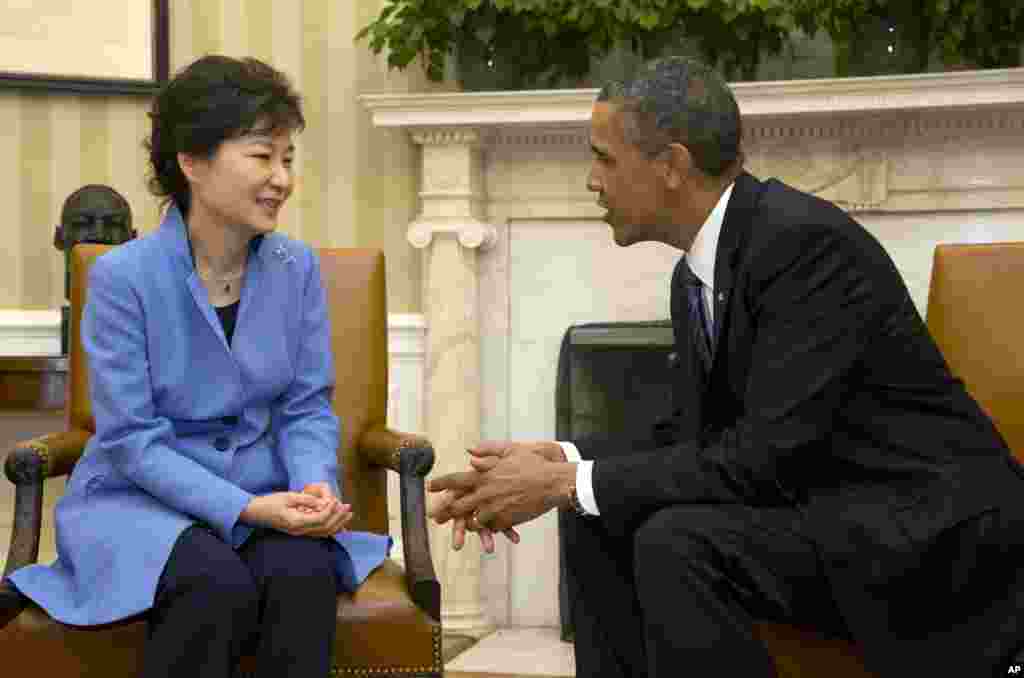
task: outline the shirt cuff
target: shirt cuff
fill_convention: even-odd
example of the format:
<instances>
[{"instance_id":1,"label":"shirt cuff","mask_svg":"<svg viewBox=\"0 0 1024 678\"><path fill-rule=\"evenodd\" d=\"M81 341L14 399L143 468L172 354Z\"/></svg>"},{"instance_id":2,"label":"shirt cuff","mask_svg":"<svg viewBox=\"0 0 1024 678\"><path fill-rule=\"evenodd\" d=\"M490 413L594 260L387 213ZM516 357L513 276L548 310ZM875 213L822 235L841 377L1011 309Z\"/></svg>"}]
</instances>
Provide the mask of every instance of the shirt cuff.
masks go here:
<instances>
[{"instance_id":1,"label":"shirt cuff","mask_svg":"<svg viewBox=\"0 0 1024 678\"><path fill-rule=\"evenodd\" d=\"M593 460L582 460L577 464L576 481L576 490L579 501L584 510L590 515L600 515L593 489L592 478Z\"/></svg>"},{"instance_id":2,"label":"shirt cuff","mask_svg":"<svg viewBox=\"0 0 1024 678\"><path fill-rule=\"evenodd\" d=\"M577 448L573 443L569 442L555 441L561 447L566 458L566 461L570 463L576 463L581 461L582 459L581 455Z\"/></svg>"},{"instance_id":3,"label":"shirt cuff","mask_svg":"<svg viewBox=\"0 0 1024 678\"><path fill-rule=\"evenodd\" d=\"M583 460L577 447L571 442L556 441L563 449L567 462L577 464L576 475L576 491L580 504L586 513L590 515L600 515L594 495L592 481L592 474L593 460Z\"/></svg>"}]
</instances>

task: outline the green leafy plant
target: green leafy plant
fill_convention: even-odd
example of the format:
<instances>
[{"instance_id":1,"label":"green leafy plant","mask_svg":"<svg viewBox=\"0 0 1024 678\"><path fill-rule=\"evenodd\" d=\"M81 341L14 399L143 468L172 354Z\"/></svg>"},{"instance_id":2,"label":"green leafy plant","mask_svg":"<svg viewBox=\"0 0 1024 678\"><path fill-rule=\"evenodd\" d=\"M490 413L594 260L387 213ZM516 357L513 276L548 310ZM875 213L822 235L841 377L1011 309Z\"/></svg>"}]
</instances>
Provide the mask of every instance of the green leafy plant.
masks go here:
<instances>
[{"instance_id":1,"label":"green leafy plant","mask_svg":"<svg viewBox=\"0 0 1024 678\"><path fill-rule=\"evenodd\" d=\"M560 75L579 76L589 68L590 54L607 51L615 37L620 25L610 2L570 2L566 0L389 0L378 17L358 33L357 40L368 39L370 48L376 53L388 49L388 67L403 69L419 56L430 80L444 79L448 59L459 51L486 64L516 60L520 63L519 70L525 74L540 76L551 70L550 77Z\"/></svg>"},{"instance_id":2,"label":"green leafy plant","mask_svg":"<svg viewBox=\"0 0 1024 678\"><path fill-rule=\"evenodd\" d=\"M937 58L948 65L989 68L1020 65L1020 46L1024 32L1024 3L989 0L388 0L377 18L359 32L356 40L366 40L375 54L387 50L389 67L403 69L419 58L431 80L444 80L450 58L458 59L460 77L467 79L474 73L489 76L494 89L516 89L527 85L544 87L582 83L594 65L614 51L626 49L638 61L673 53L694 53L718 67L728 79L754 79L763 55L781 53L798 27L811 36L822 30L831 38L836 76L885 72L922 72Z\"/></svg>"},{"instance_id":3,"label":"green leafy plant","mask_svg":"<svg viewBox=\"0 0 1024 678\"><path fill-rule=\"evenodd\" d=\"M443 80L449 58L456 55L462 64L474 63L498 70L504 64L514 65L520 79L546 86L565 81L578 81L588 73L594 60L602 58L618 46L626 45L643 58L657 57L679 46L681 35L691 36L700 54L727 71L752 77L762 52L779 52L794 25L787 0L389 0L377 18L358 33L357 40L366 40L375 54L387 50L389 67L403 69L419 57L430 79Z\"/></svg>"},{"instance_id":4,"label":"green leafy plant","mask_svg":"<svg viewBox=\"0 0 1024 678\"><path fill-rule=\"evenodd\" d=\"M681 32L692 39L696 50L704 60L719 67L726 78L752 80L756 78L757 68L765 54L778 54L783 50L796 26L794 15L790 12L791 0L690 0L685 3L678 3L672 31Z\"/></svg>"},{"instance_id":5,"label":"green leafy plant","mask_svg":"<svg viewBox=\"0 0 1024 678\"><path fill-rule=\"evenodd\" d=\"M994 2L983 0L945 0L942 4L950 5L946 15L948 19L939 34L943 59L948 64L960 63L983 68L1021 67L1021 44L1024 39L1024 4L1017 2Z\"/></svg>"},{"instance_id":6,"label":"green leafy plant","mask_svg":"<svg viewBox=\"0 0 1024 678\"><path fill-rule=\"evenodd\" d=\"M962 65L986 68L1020 66L1020 47L1024 32L1024 5L1018 2L995 2L987 0L794 0L791 10L796 24L812 35L819 29L824 30L832 39L836 76L852 75L856 61L863 58L868 30L884 22L893 33L893 39L908 56L893 61L902 72L926 72L933 57L938 57L947 65Z\"/></svg>"}]
</instances>

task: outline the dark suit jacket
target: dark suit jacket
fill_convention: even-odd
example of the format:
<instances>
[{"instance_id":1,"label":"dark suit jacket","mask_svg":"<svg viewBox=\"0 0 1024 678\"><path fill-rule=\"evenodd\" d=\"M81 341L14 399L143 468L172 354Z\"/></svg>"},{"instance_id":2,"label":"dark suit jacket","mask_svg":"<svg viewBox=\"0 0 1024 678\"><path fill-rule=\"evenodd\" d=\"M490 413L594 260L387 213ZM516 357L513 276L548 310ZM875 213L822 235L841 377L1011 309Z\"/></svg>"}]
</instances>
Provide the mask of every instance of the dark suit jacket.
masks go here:
<instances>
[{"instance_id":1,"label":"dark suit jacket","mask_svg":"<svg viewBox=\"0 0 1024 678\"><path fill-rule=\"evenodd\" d=\"M739 503L758 506L794 506L804 513L808 532L817 541L839 606L873 666L883 674L920 675L933 663L941 675L977 675L1024 641L1024 621L1007 623L1024 604L1024 587L1010 583L1022 556L1024 480L999 433L949 369L921 319L891 258L867 231L836 206L773 180L762 182L745 173L738 178L727 208L716 255L715 278L716 350L710 375L705 379L690 344L686 298L677 273L672 285L672 314L679 358L676 411L650 440L611 450L608 442L577 440L583 458L594 458L593 485L602 520L611 532L626 536L660 508L679 503Z\"/></svg>"}]
</instances>

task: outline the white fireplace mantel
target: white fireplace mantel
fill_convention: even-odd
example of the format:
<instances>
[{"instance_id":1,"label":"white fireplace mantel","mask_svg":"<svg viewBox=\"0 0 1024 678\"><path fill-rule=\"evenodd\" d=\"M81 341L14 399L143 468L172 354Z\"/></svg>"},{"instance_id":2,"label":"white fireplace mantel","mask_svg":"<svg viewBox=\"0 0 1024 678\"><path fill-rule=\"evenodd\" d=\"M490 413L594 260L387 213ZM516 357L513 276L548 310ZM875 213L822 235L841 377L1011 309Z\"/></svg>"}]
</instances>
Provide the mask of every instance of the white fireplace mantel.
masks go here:
<instances>
[{"instance_id":1,"label":"white fireplace mantel","mask_svg":"<svg viewBox=\"0 0 1024 678\"><path fill-rule=\"evenodd\" d=\"M874 113L940 109L950 111L968 108L1019 106L1024 100L1024 68L872 77L738 83L731 85L745 120L825 114ZM585 125L589 120L597 89L498 92L411 94L363 94L360 99L372 113L374 125L386 127L411 127L542 125Z\"/></svg>"},{"instance_id":2,"label":"white fireplace mantel","mask_svg":"<svg viewBox=\"0 0 1024 678\"><path fill-rule=\"evenodd\" d=\"M852 212L999 209L1024 206L1024 188L1018 152L1024 132L1024 68L875 77L733 84L744 122L744 144L748 169L758 176L772 176L833 201ZM467 135L484 149L505 146L550 150L581 145L585 154L589 115L598 90L587 90L411 94L367 94L360 97L378 126L407 128L417 144L456 144ZM493 202L528 199L530 195L512 195L510 185L489 183L484 198ZM572 199L583 204L589 201L581 181ZM514 186L518 192L530 187Z\"/></svg>"},{"instance_id":3,"label":"white fireplace mantel","mask_svg":"<svg viewBox=\"0 0 1024 678\"><path fill-rule=\"evenodd\" d=\"M586 182L590 159L588 124L596 89L491 93L369 94L359 97L378 126L407 129L413 142L421 147L421 213L409 227L409 242L424 251L428 357L426 409L444 448L437 451L449 468L466 465L459 432L471 431L489 439L549 439L555 436L554 392L559 345L567 326L581 322L649 320L668 317L668 281L679 252L652 242L621 249L614 244ZM743 120L746 167L759 178L774 177L833 202L854 214L891 254L921 312L925 310L933 249L937 243L1024 240L1024 68L903 76L734 84ZM558 621L556 522L551 514L521 527L522 542L513 548L500 541L496 556L483 558L479 571L464 559L443 563L444 586L458 594L450 618L476 619L472 588L477 587L488 616L498 625L555 626ZM455 409L451 395L464 392L472 384L479 407L463 398ZM435 543L435 556L444 562L442 543Z\"/></svg>"}]
</instances>

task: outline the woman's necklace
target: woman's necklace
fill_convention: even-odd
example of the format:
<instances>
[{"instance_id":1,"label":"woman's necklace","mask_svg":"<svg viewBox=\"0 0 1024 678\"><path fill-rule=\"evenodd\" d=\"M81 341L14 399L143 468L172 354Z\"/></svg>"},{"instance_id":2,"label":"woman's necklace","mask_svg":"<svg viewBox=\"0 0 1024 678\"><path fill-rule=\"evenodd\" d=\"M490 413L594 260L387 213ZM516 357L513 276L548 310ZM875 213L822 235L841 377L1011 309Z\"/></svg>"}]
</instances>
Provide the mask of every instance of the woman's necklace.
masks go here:
<instances>
[{"instance_id":1,"label":"woman's necklace","mask_svg":"<svg viewBox=\"0 0 1024 678\"><path fill-rule=\"evenodd\" d=\"M207 274L197 273L202 281L218 286L223 285L223 293L230 294L236 282L240 280L244 274L244 271L224 277L218 276L214 276Z\"/></svg>"},{"instance_id":2,"label":"woman's necklace","mask_svg":"<svg viewBox=\"0 0 1024 678\"><path fill-rule=\"evenodd\" d=\"M185 226L186 236L193 265L199 278L206 284L208 288L223 286L223 294L230 294L238 289L237 284L244 275L244 268L239 272L226 276L215 276L209 273L204 274L200 272L197 266L193 248L187 224Z\"/></svg>"}]
</instances>

